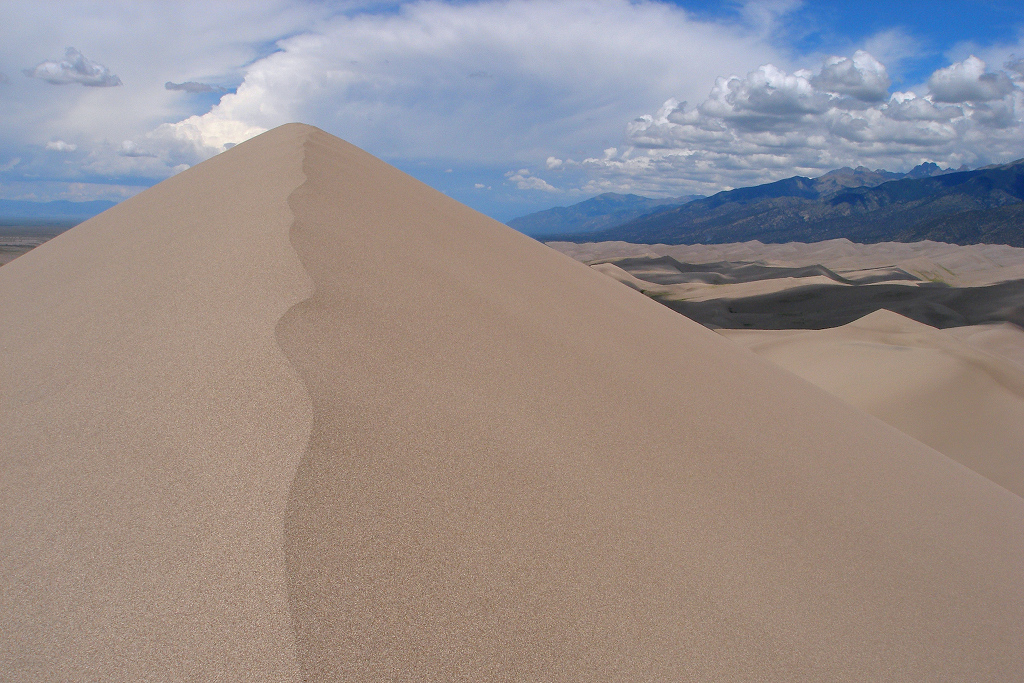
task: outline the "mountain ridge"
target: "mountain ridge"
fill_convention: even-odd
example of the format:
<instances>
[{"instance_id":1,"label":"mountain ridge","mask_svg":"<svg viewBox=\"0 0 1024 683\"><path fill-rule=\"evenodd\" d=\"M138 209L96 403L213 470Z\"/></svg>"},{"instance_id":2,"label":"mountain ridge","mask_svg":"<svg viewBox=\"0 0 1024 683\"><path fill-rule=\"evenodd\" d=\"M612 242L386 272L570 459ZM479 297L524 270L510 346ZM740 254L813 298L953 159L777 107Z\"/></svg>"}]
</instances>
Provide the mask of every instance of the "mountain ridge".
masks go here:
<instances>
[{"instance_id":1,"label":"mountain ridge","mask_svg":"<svg viewBox=\"0 0 1024 683\"><path fill-rule=\"evenodd\" d=\"M605 229L639 217L648 213L660 206L684 204L693 200L703 198L703 194L663 199L649 198L634 194L603 193L595 197L573 205L562 207L555 207L510 220L507 225L526 234L537 234L554 231L573 232L584 232Z\"/></svg>"},{"instance_id":2,"label":"mountain ridge","mask_svg":"<svg viewBox=\"0 0 1024 683\"><path fill-rule=\"evenodd\" d=\"M862 242L935 240L961 244L985 242L1024 246L1024 225L1020 221L1024 208L1012 208L1024 200L1024 160L972 170L944 170L922 165L896 179L888 172L841 168L815 179L796 176L767 184L726 191L679 206L667 206L612 227L587 233L540 236L543 241L619 241L674 244L739 242L757 240L765 243L812 242L841 238Z\"/></svg>"},{"instance_id":3,"label":"mountain ridge","mask_svg":"<svg viewBox=\"0 0 1024 683\"><path fill-rule=\"evenodd\" d=\"M39 202L24 200L0 199L0 224L26 221L37 223L52 223L61 224L81 222L98 214L116 205L116 202L105 200L78 201L62 200Z\"/></svg>"}]
</instances>

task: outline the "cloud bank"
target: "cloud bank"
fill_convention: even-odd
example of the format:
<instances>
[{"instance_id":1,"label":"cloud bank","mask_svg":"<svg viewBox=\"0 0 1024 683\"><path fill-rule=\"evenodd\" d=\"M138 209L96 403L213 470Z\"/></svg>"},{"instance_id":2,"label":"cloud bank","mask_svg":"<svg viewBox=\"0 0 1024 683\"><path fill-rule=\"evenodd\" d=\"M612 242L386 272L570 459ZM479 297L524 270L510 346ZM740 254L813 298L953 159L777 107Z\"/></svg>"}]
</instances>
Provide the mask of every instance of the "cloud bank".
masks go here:
<instances>
[{"instance_id":1,"label":"cloud bank","mask_svg":"<svg viewBox=\"0 0 1024 683\"><path fill-rule=\"evenodd\" d=\"M475 164L509 163L512 170L535 159L619 141L623 123L642 111L640 103L680 90L699 92L721 66L739 66L772 50L757 32L695 21L679 8L659 3L632 3L625 0L498 0L454 4L427 0L402 6L397 12L343 14L319 22L315 28L278 41L274 53L249 65L236 92L227 94L210 110L163 126L134 142L157 153L183 160L191 149L191 164L261 131L294 119L312 123L386 158L441 160Z\"/></svg>"},{"instance_id":2,"label":"cloud bank","mask_svg":"<svg viewBox=\"0 0 1024 683\"><path fill-rule=\"evenodd\" d=\"M814 176L844 165L903 170L928 160L946 166L974 165L1024 156L1022 74L1006 65L1011 73L991 69L975 55L934 72L926 84L915 90L888 92L890 82L885 66L865 51L858 51L851 57L829 56L816 73L801 69L790 74L768 63L742 77L718 78L708 97L693 108L675 98L667 100L657 112L639 117L626 126L627 147L620 153L564 163L582 169L590 176L585 187L591 191L645 188L648 192L709 191L771 181L796 174Z\"/></svg>"},{"instance_id":3,"label":"cloud bank","mask_svg":"<svg viewBox=\"0 0 1024 683\"><path fill-rule=\"evenodd\" d=\"M484 195L515 209L604 190L666 196L707 193L799 174L813 176L843 165L904 170L927 160L944 166L979 165L1024 156L1022 84L1024 44L965 49L932 73L903 83L903 65L924 50L913 37L892 28L829 55L801 55L775 28L793 2L748 2L735 20L708 19L665 2L618 0L504 0L322 3L297 0L254 0L250 3L146 2L97 5L70 1L53 5L16 4L7 10L13 20L0 28L0 71L12 72L64 47L52 37L67 35L87 52L115 65L121 77L75 50L26 70L33 79L92 87L50 89L23 77L2 85L0 160L22 159L0 182L75 182L87 186L153 183L277 125L298 120L318 126L416 174L461 200ZM240 83L233 92L214 83Z\"/></svg>"}]
</instances>

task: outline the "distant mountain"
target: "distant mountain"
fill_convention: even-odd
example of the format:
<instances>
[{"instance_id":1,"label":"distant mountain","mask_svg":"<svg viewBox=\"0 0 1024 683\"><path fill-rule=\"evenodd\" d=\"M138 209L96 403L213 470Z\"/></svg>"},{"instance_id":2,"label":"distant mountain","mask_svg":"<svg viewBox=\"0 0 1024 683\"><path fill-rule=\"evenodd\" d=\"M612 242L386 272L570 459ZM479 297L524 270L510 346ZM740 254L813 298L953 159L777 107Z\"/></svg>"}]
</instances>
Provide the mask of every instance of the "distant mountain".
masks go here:
<instances>
[{"instance_id":1,"label":"distant mountain","mask_svg":"<svg viewBox=\"0 0 1024 683\"><path fill-rule=\"evenodd\" d=\"M943 171L933 164L922 165L900 178L869 185L887 173L862 169L839 169L817 179L795 177L765 185L728 191L678 207L666 207L604 231L564 236L569 241L595 241L618 240L641 243L724 243L757 240L767 243L813 242L842 237L859 242L935 240L963 244L984 242L1024 246L1024 160L970 171Z\"/></svg>"},{"instance_id":2,"label":"distant mountain","mask_svg":"<svg viewBox=\"0 0 1024 683\"><path fill-rule=\"evenodd\" d=\"M532 235L557 233L592 232L616 226L634 219L665 206L677 206L693 200L703 198L703 194L665 199L654 199L632 194L605 193L591 199L566 207L557 207L523 216L509 221L508 225L521 232Z\"/></svg>"},{"instance_id":3,"label":"distant mountain","mask_svg":"<svg viewBox=\"0 0 1024 683\"><path fill-rule=\"evenodd\" d=\"M7 223L18 221L28 221L36 223L78 223L99 214L115 205L115 202L98 200L92 201L77 202L62 200L47 202L38 202L0 199L0 222Z\"/></svg>"}]
</instances>

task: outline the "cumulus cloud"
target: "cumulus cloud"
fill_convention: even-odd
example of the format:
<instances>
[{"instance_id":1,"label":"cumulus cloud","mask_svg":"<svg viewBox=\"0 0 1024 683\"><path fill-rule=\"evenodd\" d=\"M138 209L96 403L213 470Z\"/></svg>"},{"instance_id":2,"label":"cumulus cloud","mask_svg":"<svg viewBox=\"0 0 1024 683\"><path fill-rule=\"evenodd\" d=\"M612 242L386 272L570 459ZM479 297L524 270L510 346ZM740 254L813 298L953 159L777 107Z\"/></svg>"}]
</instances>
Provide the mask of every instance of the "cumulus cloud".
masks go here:
<instances>
[{"instance_id":1,"label":"cumulus cloud","mask_svg":"<svg viewBox=\"0 0 1024 683\"><path fill-rule=\"evenodd\" d=\"M928 161L956 167L1019 157L1024 153L1024 123L1021 119L1022 93L1003 72L988 73L984 62L973 57L935 72L928 84L940 92L888 92L889 79L884 65L867 52L859 51L851 58L836 56L827 58L817 73L806 71L786 72L768 63L742 77L718 78L707 99L693 107L672 97L657 112L637 118L626 126L627 145L622 152L583 160L589 191L704 192L770 181L797 174L813 176L844 165L901 170Z\"/></svg>"},{"instance_id":2,"label":"cumulus cloud","mask_svg":"<svg viewBox=\"0 0 1024 683\"><path fill-rule=\"evenodd\" d=\"M829 99L828 94L815 90L806 72L786 73L769 63L743 77L718 78L707 100L698 109L705 116L730 122L737 127L753 130L772 130L789 121L808 115L821 113L828 109ZM681 122L685 120L681 112L674 111L669 115Z\"/></svg>"},{"instance_id":3,"label":"cumulus cloud","mask_svg":"<svg viewBox=\"0 0 1024 683\"><path fill-rule=\"evenodd\" d=\"M852 58L833 56L826 59L821 71L813 80L814 86L825 91L849 95L865 102L878 102L887 98L891 82L884 65L867 52L858 49Z\"/></svg>"},{"instance_id":4,"label":"cumulus cloud","mask_svg":"<svg viewBox=\"0 0 1024 683\"><path fill-rule=\"evenodd\" d=\"M538 190L548 192L558 192L559 190L540 178L531 175L529 169L519 169L521 170L508 172L504 175L510 182L514 183L518 190Z\"/></svg>"},{"instance_id":5,"label":"cumulus cloud","mask_svg":"<svg viewBox=\"0 0 1024 683\"><path fill-rule=\"evenodd\" d=\"M1012 58L1004 63L1004 68L1014 74L1015 78L1020 79L1024 79L1024 58L1018 58L1014 56Z\"/></svg>"},{"instance_id":6,"label":"cumulus cloud","mask_svg":"<svg viewBox=\"0 0 1024 683\"><path fill-rule=\"evenodd\" d=\"M62 140L55 140L46 143L45 148L50 151L71 152L77 150L77 144L68 143Z\"/></svg>"},{"instance_id":7,"label":"cumulus cloud","mask_svg":"<svg viewBox=\"0 0 1024 683\"><path fill-rule=\"evenodd\" d=\"M230 91L227 88L220 86L191 81L176 83L169 81L164 86L166 90L177 91L182 91L192 93L226 93Z\"/></svg>"},{"instance_id":8,"label":"cumulus cloud","mask_svg":"<svg viewBox=\"0 0 1024 683\"><path fill-rule=\"evenodd\" d=\"M55 85L62 85L74 83L94 87L110 87L123 85L120 78L111 72L108 68L89 59L76 49L72 47L68 47L62 60L44 61L33 68L24 70L26 76L40 79Z\"/></svg>"},{"instance_id":9,"label":"cumulus cloud","mask_svg":"<svg viewBox=\"0 0 1024 683\"><path fill-rule=\"evenodd\" d=\"M985 62L972 55L965 60L954 64L946 68L937 70L929 79L928 85L936 101L950 103L975 102L983 102L1001 99L1012 92L1014 87L1009 77L1004 72L987 72Z\"/></svg>"}]
</instances>

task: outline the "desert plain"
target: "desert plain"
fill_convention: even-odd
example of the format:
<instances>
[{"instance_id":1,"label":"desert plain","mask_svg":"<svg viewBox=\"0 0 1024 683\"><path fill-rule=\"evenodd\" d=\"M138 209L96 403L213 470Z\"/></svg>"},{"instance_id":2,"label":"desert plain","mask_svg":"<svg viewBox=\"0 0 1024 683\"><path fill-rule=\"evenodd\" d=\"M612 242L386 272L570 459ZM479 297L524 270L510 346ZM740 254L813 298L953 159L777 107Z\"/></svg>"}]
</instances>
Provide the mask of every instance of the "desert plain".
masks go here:
<instances>
[{"instance_id":1,"label":"desert plain","mask_svg":"<svg viewBox=\"0 0 1024 683\"><path fill-rule=\"evenodd\" d=\"M935 291L1005 286L1022 276L1018 252L984 248L952 253L939 244L895 254L802 257L793 245L684 258L639 245L600 245L570 258L452 200L357 148L308 125L289 124L263 134L141 193L0 267L0 673L12 680L531 681L1006 681L1024 678L1024 504L1021 473L1022 357L1013 296L1006 294L976 321L958 298L911 298L903 312L924 311L935 326L881 307L832 326L798 305L790 329L757 329L730 303L802 289L880 287ZM717 305L703 325L679 313L676 301ZM679 269L678 264L718 263L716 268Z\"/></svg>"}]
</instances>

